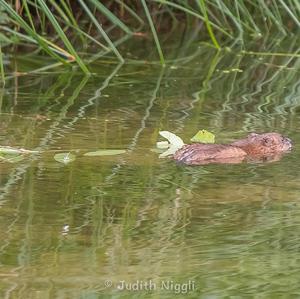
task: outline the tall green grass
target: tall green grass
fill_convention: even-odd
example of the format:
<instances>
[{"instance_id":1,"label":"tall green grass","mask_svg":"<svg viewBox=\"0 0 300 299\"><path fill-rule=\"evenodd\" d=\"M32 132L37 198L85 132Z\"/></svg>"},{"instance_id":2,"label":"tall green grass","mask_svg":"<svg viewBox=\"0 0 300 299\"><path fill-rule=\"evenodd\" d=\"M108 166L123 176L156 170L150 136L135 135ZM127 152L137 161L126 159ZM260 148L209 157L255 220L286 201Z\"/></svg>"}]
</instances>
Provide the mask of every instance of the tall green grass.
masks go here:
<instances>
[{"instance_id":1,"label":"tall green grass","mask_svg":"<svg viewBox=\"0 0 300 299\"><path fill-rule=\"evenodd\" d=\"M5 81L4 67L3 56L1 45L0 46L0 76L1 80L0 80L3 84Z\"/></svg>"},{"instance_id":2,"label":"tall green grass","mask_svg":"<svg viewBox=\"0 0 300 299\"><path fill-rule=\"evenodd\" d=\"M220 49L220 46L214 34L212 29L211 22L209 19L206 6L205 0L198 0L198 4L202 13L204 17L205 23L210 37L213 43L217 49Z\"/></svg>"},{"instance_id":3,"label":"tall green grass","mask_svg":"<svg viewBox=\"0 0 300 299\"><path fill-rule=\"evenodd\" d=\"M85 73L89 74L88 61L96 54L96 58L112 51L119 61L124 61L124 53L126 49L120 52L120 46L131 37L140 32L149 32L153 39L153 44L156 48L161 64L166 64L164 47L161 42L163 34L171 28L185 28L185 30L193 30L200 26L201 30L197 40L210 42L218 49L229 46L238 45L246 49L249 40L276 33L287 35L296 33L300 26L300 5L298 0L274 0L270 1L260 0L196 0L192 1L180 0L143 0L139 1L119 0L114 1L110 0L78 0L74 1L64 0L59 1L51 0L20 0L21 7L15 7L15 1L0 0L0 43L3 38L9 41L2 45L2 53L7 54L10 49L8 45L17 43L34 44L41 50L66 67L75 64ZM2 62L1 74L4 73Z\"/></svg>"}]
</instances>

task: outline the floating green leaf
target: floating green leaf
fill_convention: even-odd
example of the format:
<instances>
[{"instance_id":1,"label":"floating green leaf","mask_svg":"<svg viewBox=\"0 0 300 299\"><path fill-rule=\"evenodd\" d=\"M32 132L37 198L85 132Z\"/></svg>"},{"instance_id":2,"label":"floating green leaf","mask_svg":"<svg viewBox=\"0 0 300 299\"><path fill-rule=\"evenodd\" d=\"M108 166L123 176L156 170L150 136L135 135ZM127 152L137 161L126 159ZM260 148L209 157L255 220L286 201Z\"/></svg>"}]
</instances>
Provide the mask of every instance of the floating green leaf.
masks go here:
<instances>
[{"instance_id":1,"label":"floating green leaf","mask_svg":"<svg viewBox=\"0 0 300 299\"><path fill-rule=\"evenodd\" d=\"M180 148L176 147L178 146L171 145L170 148L169 148L165 151L159 155L159 158L164 158L168 156L174 155Z\"/></svg>"},{"instance_id":2,"label":"floating green leaf","mask_svg":"<svg viewBox=\"0 0 300 299\"><path fill-rule=\"evenodd\" d=\"M163 153L165 150L160 148L154 148L149 150L151 151L151 152L159 154Z\"/></svg>"},{"instance_id":3,"label":"floating green leaf","mask_svg":"<svg viewBox=\"0 0 300 299\"><path fill-rule=\"evenodd\" d=\"M159 149L165 149L169 148L170 144L169 145L168 141L161 141L156 143L156 147Z\"/></svg>"},{"instance_id":4,"label":"floating green leaf","mask_svg":"<svg viewBox=\"0 0 300 299\"><path fill-rule=\"evenodd\" d=\"M121 154L126 153L126 150L117 150L109 149L107 150L100 150L92 152L85 153L84 156L104 156L117 155Z\"/></svg>"},{"instance_id":5,"label":"floating green leaf","mask_svg":"<svg viewBox=\"0 0 300 299\"><path fill-rule=\"evenodd\" d=\"M67 164L74 161L76 158L77 157L73 154L69 153L57 153L59 154L55 154L54 157L55 160L61 163Z\"/></svg>"},{"instance_id":6,"label":"floating green leaf","mask_svg":"<svg viewBox=\"0 0 300 299\"><path fill-rule=\"evenodd\" d=\"M22 149L18 149L6 146L2 147L0 147L0 161L4 162L15 163L16 163L23 160L24 159L24 155L22 155L26 153L26 150Z\"/></svg>"},{"instance_id":7,"label":"floating green leaf","mask_svg":"<svg viewBox=\"0 0 300 299\"><path fill-rule=\"evenodd\" d=\"M193 142L200 143L215 143L215 135L212 133L205 130L199 130L196 135L191 138L192 143Z\"/></svg>"},{"instance_id":8,"label":"floating green leaf","mask_svg":"<svg viewBox=\"0 0 300 299\"><path fill-rule=\"evenodd\" d=\"M160 131L159 133L162 137L166 138L169 142L169 146L166 151L161 154L160 154L159 158L164 158L168 156L172 155L179 149L184 146L184 143L182 139L178 136L168 131Z\"/></svg>"},{"instance_id":9,"label":"floating green leaf","mask_svg":"<svg viewBox=\"0 0 300 299\"><path fill-rule=\"evenodd\" d=\"M159 134L163 137L167 139L171 145L172 146L174 146L178 148L181 148L184 144L183 140L178 136L168 131L160 131Z\"/></svg>"},{"instance_id":10,"label":"floating green leaf","mask_svg":"<svg viewBox=\"0 0 300 299\"><path fill-rule=\"evenodd\" d=\"M0 161L12 163L16 163L22 161L24 158L25 157L21 154L5 154L0 156Z\"/></svg>"},{"instance_id":11,"label":"floating green leaf","mask_svg":"<svg viewBox=\"0 0 300 299\"><path fill-rule=\"evenodd\" d=\"M34 151L28 150L21 148L20 149L7 146L0 146L0 154L16 155L23 154L29 154L38 153L38 151Z\"/></svg>"}]
</instances>

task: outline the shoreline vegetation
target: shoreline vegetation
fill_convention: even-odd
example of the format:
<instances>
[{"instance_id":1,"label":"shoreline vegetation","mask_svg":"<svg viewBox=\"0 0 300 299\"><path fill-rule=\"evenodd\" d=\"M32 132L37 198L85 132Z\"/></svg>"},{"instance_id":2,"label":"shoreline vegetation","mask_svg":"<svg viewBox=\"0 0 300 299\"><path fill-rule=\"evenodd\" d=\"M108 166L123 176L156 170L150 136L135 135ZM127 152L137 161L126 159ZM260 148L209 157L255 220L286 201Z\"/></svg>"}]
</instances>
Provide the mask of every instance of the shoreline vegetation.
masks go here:
<instances>
[{"instance_id":1,"label":"shoreline vegetation","mask_svg":"<svg viewBox=\"0 0 300 299\"><path fill-rule=\"evenodd\" d=\"M246 1L199 0L191 1L143 0L134 2L130 1L117 0L113 1L85 0L70 1L20 0L10 1L0 0L0 80L5 81L6 72L5 67L6 56L13 52L18 52L18 47L27 47L35 53L41 55L47 55L55 59L50 67L77 65L84 74L90 74L89 64L103 56L112 53L121 64L125 61L124 49L120 50L124 43L134 37L146 37L153 40L153 48L156 48L160 64L164 66L168 63L165 51L161 41L165 33L176 32L179 28L184 32L195 32L194 40L199 43L204 42L217 50L237 48L245 54L256 55L294 55L298 57L298 53L286 53L254 52L248 50L248 44L254 40L265 40L266 36L276 33L278 39L295 35L300 27L300 5L298 0L291 0L287 1L279 0L268 1L262 0Z\"/></svg>"}]
</instances>

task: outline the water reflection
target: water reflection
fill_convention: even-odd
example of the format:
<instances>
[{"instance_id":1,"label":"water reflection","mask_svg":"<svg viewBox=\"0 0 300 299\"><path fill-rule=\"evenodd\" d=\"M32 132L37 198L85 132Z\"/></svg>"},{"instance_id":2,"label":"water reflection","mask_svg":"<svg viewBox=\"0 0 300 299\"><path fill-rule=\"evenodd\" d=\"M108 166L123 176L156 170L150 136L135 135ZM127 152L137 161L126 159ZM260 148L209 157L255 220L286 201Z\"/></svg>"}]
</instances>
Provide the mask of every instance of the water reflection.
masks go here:
<instances>
[{"instance_id":1,"label":"water reflection","mask_svg":"<svg viewBox=\"0 0 300 299\"><path fill-rule=\"evenodd\" d=\"M86 79L71 73L23 76L8 82L1 94L1 144L41 150L41 155L29 157L18 164L0 164L1 193L0 198L0 273L1 279L0 298L102 298L114 296L118 298L173 298L174 290L138 291L120 290L116 287L119 282L152 281L158 284L163 280L183 284L194 280L196 289L181 296L189 298L204 298L262 294L268 297L276 296L284 290L287 295L296 294L298 286L298 226L300 219L298 198L297 149L299 121L297 113L299 94L295 69L300 61L296 59L266 57L260 60L255 57L221 54L205 49L200 55L163 70L155 66L130 64L109 66L100 65L95 76ZM280 161L272 163L225 165L212 165L197 167L186 167L169 160L158 159L158 155L150 151L154 146L161 128L182 136L186 142L201 128L214 132L219 142L226 142L245 135L250 131L277 131L290 136L296 145L294 151ZM83 153L103 148L128 149L125 155L106 157L84 157ZM65 166L52 159L57 151L71 151L76 154L76 161ZM276 68L286 64L289 68ZM109 280L112 286L104 285Z\"/></svg>"}]
</instances>

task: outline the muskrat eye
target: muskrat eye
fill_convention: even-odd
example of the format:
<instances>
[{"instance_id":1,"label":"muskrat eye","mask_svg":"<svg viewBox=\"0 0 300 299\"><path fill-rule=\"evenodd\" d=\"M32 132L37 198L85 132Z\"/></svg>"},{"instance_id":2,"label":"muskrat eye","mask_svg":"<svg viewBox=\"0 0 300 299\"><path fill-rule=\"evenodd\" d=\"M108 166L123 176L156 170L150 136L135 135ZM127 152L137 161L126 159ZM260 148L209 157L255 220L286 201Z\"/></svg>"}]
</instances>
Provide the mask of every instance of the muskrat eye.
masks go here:
<instances>
[{"instance_id":1,"label":"muskrat eye","mask_svg":"<svg viewBox=\"0 0 300 299\"><path fill-rule=\"evenodd\" d=\"M264 139L262 140L265 145L269 145L273 144L273 140L270 139L270 138L264 137L266 138L262 138Z\"/></svg>"}]
</instances>

